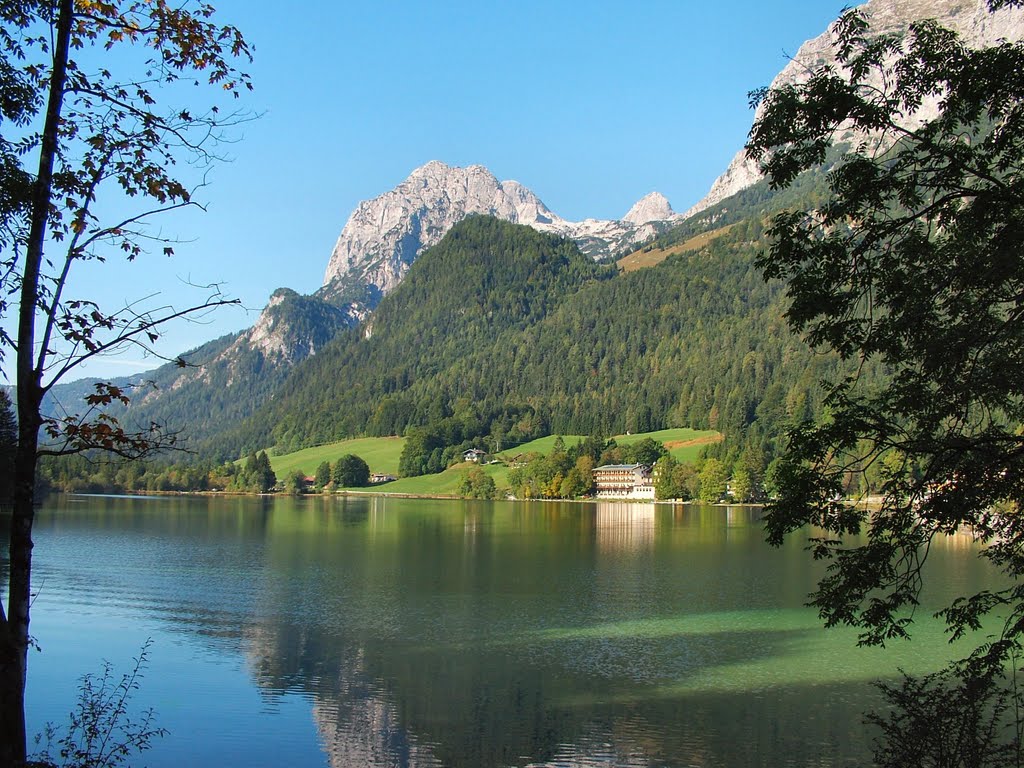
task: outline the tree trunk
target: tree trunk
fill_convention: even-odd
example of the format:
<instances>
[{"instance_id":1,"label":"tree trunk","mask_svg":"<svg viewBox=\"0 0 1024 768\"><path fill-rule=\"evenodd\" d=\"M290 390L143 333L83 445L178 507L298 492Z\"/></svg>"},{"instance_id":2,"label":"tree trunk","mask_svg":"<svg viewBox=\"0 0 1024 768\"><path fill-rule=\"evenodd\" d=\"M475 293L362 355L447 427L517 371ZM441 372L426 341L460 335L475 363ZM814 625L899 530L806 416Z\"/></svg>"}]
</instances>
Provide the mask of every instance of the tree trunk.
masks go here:
<instances>
[{"instance_id":1,"label":"tree trunk","mask_svg":"<svg viewBox=\"0 0 1024 768\"><path fill-rule=\"evenodd\" d=\"M36 360L35 328L41 266L52 194L52 175L57 152L73 15L73 0L60 0L56 22L56 37L44 125L41 138L39 164L31 206L29 236L26 246L20 298L17 355L17 400L19 423L19 440L15 459L14 498L10 533L8 607L0 626L0 751L0 766L19 766L27 760L27 736L24 707L31 595L32 528L34 517L34 495L39 430L41 423L40 407L43 393L41 379L45 366L47 351L43 349Z\"/></svg>"},{"instance_id":2,"label":"tree trunk","mask_svg":"<svg viewBox=\"0 0 1024 768\"><path fill-rule=\"evenodd\" d=\"M16 461L17 482L10 534L10 565L8 607L8 615L4 623L3 639L0 643L0 725L0 766L20 766L26 760L27 736L24 708L24 697L26 684L30 593L32 506L34 499L30 482L27 498L19 469L23 463L20 455ZM29 513L25 515L26 504Z\"/></svg>"}]
</instances>

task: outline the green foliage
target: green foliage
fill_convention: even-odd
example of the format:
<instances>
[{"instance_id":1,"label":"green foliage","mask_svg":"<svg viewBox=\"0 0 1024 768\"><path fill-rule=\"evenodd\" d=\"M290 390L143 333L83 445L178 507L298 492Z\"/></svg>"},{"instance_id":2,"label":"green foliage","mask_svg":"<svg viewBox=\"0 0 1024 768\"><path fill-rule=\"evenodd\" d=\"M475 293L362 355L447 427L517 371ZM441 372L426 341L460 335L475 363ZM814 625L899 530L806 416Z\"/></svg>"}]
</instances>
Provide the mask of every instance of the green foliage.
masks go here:
<instances>
[{"instance_id":1,"label":"green foliage","mask_svg":"<svg viewBox=\"0 0 1024 768\"><path fill-rule=\"evenodd\" d=\"M731 225L730 237L752 243L759 243L764 237L764 221L772 214L797 207L816 208L827 198L827 185L823 168L813 167L794 179L792 184L782 190L774 186L764 179L710 207L655 238L644 246L644 250L670 250L675 246L680 246L695 236L707 231Z\"/></svg>"},{"instance_id":2,"label":"green foliage","mask_svg":"<svg viewBox=\"0 0 1024 768\"><path fill-rule=\"evenodd\" d=\"M249 76L235 67L237 59L251 60L250 48L237 28L216 24L212 6L133 0L104 2L8 0L0 5L0 240L2 266L0 316L6 316L10 298L17 293L17 338L0 331L0 347L14 350L19 426L11 523L8 527L6 608L0 611L0 765L24 764L27 755L24 706L31 599L31 556L37 470L40 456L97 452L139 459L174 445L175 435L154 422L124 425L105 408L129 400L125 387L97 382L84 401L55 416L43 412L42 397L63 379L72 379L91 359L132 349L151 349L167 323L234 302L223 298L212 284L192 307L172 307L131 295L111 309L102 308L75 279L84 263L98 264L114 256L134 260L156 243L166 257L174 254L171 242L152 221L156 215L199 204L192 196L207 170L221 157L217 147L227 128L245 120L244 113L221 106L252 87ZM190 83L209 89L182 102Z\"/></svg>"},{"instance_id":3,"label":"green foliage","mask_svg":"<svg viewBox=\"0 0 1024 768\"><path fill-rule=\"evenodd\" d=\"M702 502L711 503L717 502L725 496L729 477L728 470L723 462L713 457L705 460L699 475L699 490L698 497Z\"/></svg>"},{"instance_id":4,"label":"green foliage","mask_svg":"<svg viewBox=\"0 0 1024 768\"><path fill-rule=\"evenodd\" d=\"M592 492L594 487L593 472L595 465L593 459L588 455L583 455L578 458L575 463L567 472L560 486L558 495L562 498L573 499L588 495Z\"/></svg>"},{"instance_id":5,"label":"green foliage","mask_svg":"<svg viewBox=\"0 0 1024 768\"><path fill-rule=\"evenodd\" d=\"M152 641L148 639L134 663L132 670L115 681L112 663L104 661L100 675L85 675L80 681L76 709L69 713L67 726L60 727L48 722L43 737L37 737L37 744L45 739L45 745L35 765L67 768L110 768L122 764L135 753L142 753L151 748L153 739L167 735L167 729L154 726L155 712L151 709L145 710L137 720L131 716L131 699L139 688L148 659L148 652Z\"/></svg>"},{"instance_id":6,"label":"green foliage","mask_svg":"<svg viewBox=\"0 0 1024 768\"><path fill-rule=\"evenodd\" d=\"M759 501L762 497L762 489L764 485L764 461L762 452L755 447L749 445L733 465L731 483L731 495L736 502L745 503Z\"/></svg>"},{"instance_id":7,"label":"green foliage","mask_svg":"<svg viewBox=\"0 0 1024 768\"><path fill-rule=\"evenodd\" d=\"M667 455L667 450L663 444L649 437L646 437L639 441L623 447L623 458L626 463L640 463L648 466L652 466L663 456Z\"/></svg>"},{"instance_id":8,"label":"green foliage","mask_svg":"<svg viewBox=\"0 0 1024 768\"><path fill-rule=\"evenodd\" d=\"M436 431L424 427L410 428L406 435L406 441L399 462L399 472L401 477L413 477L423 475L439 473L447 467L443 459L443 453L445 446L444 436Z\"/></svg>"},{"instance_id":9,"label":"green foliage","mask_svg":"<svg viewBox=\"0 0 1024 768\"><path fill-rule=\"evenodd\" d=\"M498 498L498 491L494 479L479 467L473 467L463 475L458 488L458 494L464 498L487 499Z\"/></svg>"},{"instance_id":10,"label":"green foliage","mask_svg":"<svg viewBox=\"0 0 1024 768\"><path fill-rule=\"evenodd\" d=\"M38 475L40 486L68 492L132 492L143 491L176 492L217 490L258 491L257 487L247 488L241 477L244 473L244 462L241 467L232 462L221 464L200 460L189 463L147 462L103 459L97 456L46 457L40 464Z\"/></svg>"},{"instance_id":11,"label":"green foliage","mask_svg":"<svg viewBox=\"0 0 1024 768\"><path fill-rule=\"evenodd\" d=\"M462 481L467 468L464 464L456 464L438 474L428 475L398 479L381 487L381 492L430 496L458 496L459 486ZM486 465L479 467L483 472L493 478L496 486L500 491L507 486L508 468L498 465Z\"/></svg>"},{"instance_id":12,"label":"green foliage","mask_svg":"<svg viewBox=\"0 0 1024 768\"><path fill-rule=\"evenodd\" d=\"M621 442L616 438L611 439L607 442L598 459L599 464L644 464L651 467L663 456L667 455L668 451L664 444L650 437L643 437L642 439L629 442Z\"/></svg>"},{"instance_id":13,"label":"green foliage","mask_svg":"<svg viewBox=\"0 0 1024 768\"><path fill-rule=\"evenodd\" d=\"M674 473L679 464L671 455L665 455L658 460L653 468L653 474L656 498L662 500L679 498L678 487L674 481Z\"/></svg>"},{"instance_id":14,"label":"green foliage","mask_svg":"<svg viewBox=\"0 0 1024 768\"><path fill-rule=\"evenodd\" d=\"M730 483L730 492L734 501L741 503L753 501L754 491L753 477L745 464L737 463L734 467Z\"/></svg>"},{"instance_id":15,"label":"green foliage","mask_svg":"<svg viewBox=\"0 0 1024 768\"><path fill-rule=\"evenodd\" d=\"M317 488L323 489L332 481L332 473L330 463L326 461L322 461L317 467L315 474L315 484Z\"/></svg>"},{"instance_id":16,"label":"green foliage","mask_svg":"<svg viewBox=\"0 0 1024 768\"><path fill-rule=\"evenodd\" d=\"M277 484L277 477L271 467L269 459L265 451L257 453L251 453L246 460L243 470L235 475L231 481L231 489L259 493L267 493Z\"/></svg>"},{"instance_id":17,"label":"green foliage","mask_svg":"<svg viewBox=\"0 0 1024 768\"><path fill-rule=\"evenodd\" d=\"M358 456L352 454L348 454L339 458L333 469L333 480L336 487L363 487L369 484L370 471L366 462Z\"/></svg>"},{"instance_id":18,"label":"green foliage","mask_svg":"<svg viewBox=\"0 0 1024 768\"><path fill-rule=\"evenodd\" d=\"M669 453L659 458L654 467L654 481L656 498L660 500L678 500L687 501L695 498L695 491L698 487L698 478L695 467L691 464L680 462Z\"/></svg>"},{"instance_id":19,"label":"green foliage","mask_svg":"<svg viewBox=\"0 0 1024 768\"><path fill-rule=\"evenodd\" d=\"M537 454L530 455L522 466L517 466L511 469L508 476L510 490L518 498L559 498L563 482L571 464L566 453L558 455L553 454L548 456Z\"/></svg>"},{"instance_id":20,"label":"green foliage","mask_svg":"<svg viewBox=\"0 0 1024 768\"><path fill-rule=\"evenodd\" d=\"M1017 510L1024 499L1021 423L1024 419L1024 318L1018 309L1024 284L1024 179L1019 172L1024 160L1024 44L1007 42L982 50L967 49L955 34L928 21L914 25L907 37L870 38L864 16L852 10L837 23L841 72L823 69L803 84L768 94L748 147L777 185L785 185L803 169L820 162L837 132L856 126L872 139L848 150L829 175L830 198L818 211L782 213L772 221L772 248L758 260L768 277L788 280L791 305L787 320L813 344L855 361L879 361L893 373L886 386L860 376L834 378L827 396L828 418L792 430L786 460L773 475L779 498L768 508L768 531L773 542L809 522L824 524L828 534L817 542L816 555L834 562L813 600L829 624L848 623L861 627L863 642L876 643L905 635L921 584L920 556L932 539L967 524L987 547L983 555L1005 569L1014 585L1000 592L964 598L944 614L956 634L977 627L983 614L998 606L1010 616L1006 629L1011 640L1023 629L1024 592L1017 582L1024 570ZM866 513L835 501L853 477L879 465L881 508L872 512L866 545L845 546L844 537L861 529ZM944 94L937 118L908 129L900 119L933 92ZM860 85L871 73L883 73L884 90Z\"/></svg>"},{"instance_id":21,"label":"green foliage","mask_svg":"<svg viewBox=\"0 0 1024 768\"><path fill-rule=\"evenodd\" d=\"M770 456L785 424L821 412L820 379L841 369L836 356L812 355L785 327L781 284L765 284L754 266L756 226L736 226L697 252L670 258L653 268L616 276L586 259L573 245L524 228L478 217L456 225L442 242L419 257L400 286L382 301L367 329L344 331L314 357L298 366L289 381L289 397L276 399L237 432L220 440L220 452L276 444L279 451L356 435L406 434L411 429L426 429L433 445L426 451L420 434L399 474L407 476L440 469L456 457L443 452L464 443L493 451L499 439L505 448L545 434L602 435L679 426L721 429L738 451L747 442L757 443ZM761 219L761 202L744 214Z\"/></svg>"},{"instance_id":22,"label":"green foliage","mask_svg":"<svg viewBox=\"0 0 1024 768\"><path fill-rule=\"evenodd\" d=\"M884 733L877 757L881 765L1004 765L1020 761L1020 710L1010 711L996 678L1019 654L1024 632L1024 528L1019 517L1024 497L1024 258L1024 44L1003 42L981 50L969 49L954 33L929 20L914 24L907 35L872 36L863 11L847 11L835 26L838 68L819 68L807 81L767 93L747 148L777 186L784 186L834 153L836 140L855 131L863 138L845 149L829 174L829 198L816 209L781 213L770 224L771 248L758 259L767 278L788 281L788 323L818 349L834 351L858 367L848 376L831 378L822 415L791 430L786 455L771 465L767 480L776 495L765 517L770 541L779 545L786 534L811 523L825 529L813 542L813 554L829 566L812 599L826 623L860 627L862 644L880 644L907 636L924 581L923 564L934 540L966 528L982 546L977 551L1007 574L1006 588L959 597L941 612L954 638L978 629L990 612L1005 620L1001 631L953 673L882 687L895 709L872 720ZM881 505L868 511L839 501L846 488L876 491ZM938 97L937 116L920 124L906 119L924 102ZM859 374L865 362L879 363L891 374L884 382ZM1017 730L1006 753L999 724L1006 713Z\"/></svg>"},{"instance_id":23,"label":"green foliage","mask_svg":"<svg viewBox=\"0 0 1024 768\"><path fill-rule=\"evenodd\" d=\"M297 371L288 403L276 402L269 408L273 415L252 420L242 438L254 444L276 444L289 448L301 443L327 442L349 434L401 435L411 426L425 426L455 412L460 397L472 404L481 394L471 384L455 379L462 371L450 371L441 388L432 378L453 363L498 343L502 335L533 325L555 309L562 298L584 282L611 278L613 270L593 264L571 242L485 217L472 217L456 225L439 244L420 256L398 289L382 300L374 315L372 335L358 331L344 332ZM491 393L488 424L475 425L479 415L472 406L457 414L466 432L488 434L496 411L507 434L514 431L520 439L545 433L528 409L504 412Z\"/></svg>"},{"instance_id":24,"label":"green foliage","mask_svg":"<svg viewBox=\"0 0 1024 768\"><path fill-rule=\"evenodd\" d=\"M113 407L110 412L123 418L128 414L133 422L181 425L182 437L196 443L214 438L248 417L281 387L291 370L294 360L282 359L246 344L238 344L238 334L231 334L211 341L182 355L188 364L202 367L203 377L189 376L176 361L145 374L146 385L140 394L152 389L159 393L158 397L135 397L129 407ZM320 350L340 329L351 325L353 320L347 313L314 296L302 296L291 290L282 288L275 291L264 313L264 320L280 338L282 346L299 359L310 350ZM67 400L74 387L70 384L66 392L61 392L61 400ZM248 451L263 446L255 444L242 447ZM126 384L138 381L137 377L120 380ZM240 454L240 450L223 454L221 458ZM193 418L196 412L204 414L202 419Z\"/></svg>"},{"instance_id":25,"label":"green foliage","mask_svg":"<svg viewBox=\"0 0 1024 768\"><path fill-rule=\"evenodd\" d=\"M299 495L305 492L305 475L300 471L294 470L287 474L284 483L284 490L288 493L295 495Z\"/></svg>"},{"instance_id":26,"label":"green foliage","mask_svg":"<svg viewBox=\"0 0 1024 768\"><path fill-rule=\"evenodd\" d=\"M937 768L1000 768L1020 764L1024 754L1014 712L1022 706L1021 694L1007 679L1002 669L979 668L961 663L952 665L940 672L917 677L904 674L898 684L882 683L877 684L889 707L882 713L870 714L866 720L881 732L874 742L874 764L880 768L905 768L909 766L933 766Z\"/></svg>"},{"instance_id":27,"label":"green foliage","mask_svg":"<svg viewBox=\"0 0 1024 768\"><path fill-rule=\"evenodd\" d=\"M509 489L519 498L558 498L573 499L588 495L594 490L593 471L597 463L596 457L607 443L599 436L591 436L566 449L561 437L555 440L551 453L544 455L536 452L527 455L526 461L510 470L508 475Z\"/></svg>"},{"instance_id":28,"label":"green foliage","mask_svg":"<svg viewBox=\"0 0 1024 768\"><path fill-rule=\"evenodd\" d=\"M333 442L304 449L291 453L270 455L272 466L277 473L282 475L295 468L308 474L315 474L316 468L323 462L336 462L338 456L350 453L360 456L368 463L372 471L397 475L400 456L405 442L403 437L366 437Z\"/></svg>"}]
</instances>

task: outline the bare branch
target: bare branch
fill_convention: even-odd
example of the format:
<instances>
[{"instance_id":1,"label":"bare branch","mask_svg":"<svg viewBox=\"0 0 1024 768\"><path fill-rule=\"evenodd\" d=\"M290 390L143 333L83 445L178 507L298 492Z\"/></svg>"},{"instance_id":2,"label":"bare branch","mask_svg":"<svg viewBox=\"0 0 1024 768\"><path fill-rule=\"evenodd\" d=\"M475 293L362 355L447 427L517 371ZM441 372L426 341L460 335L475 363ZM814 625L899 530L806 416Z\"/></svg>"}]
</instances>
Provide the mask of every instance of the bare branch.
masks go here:
<instances>
[{"instance_id":1,"label":"bare branch","mask_svg":"<svg viewBox=\"0 0 1024 768\"><path fill-rule=\"evenodd\" d=\"M123 345L132 343L139 344L138 337L151 333L155 329L174 320L188 317L193 314L224 306L240 305L240 299L213 299L186 309L175 311L155 319L144 321L134 328L126 329L115 338L101 344L68 360L52 375L50 383L42 387L44 392L49 390L56 382L62 379L70 372L87 361L104 354Z\"/></svg>"}]
</instances>

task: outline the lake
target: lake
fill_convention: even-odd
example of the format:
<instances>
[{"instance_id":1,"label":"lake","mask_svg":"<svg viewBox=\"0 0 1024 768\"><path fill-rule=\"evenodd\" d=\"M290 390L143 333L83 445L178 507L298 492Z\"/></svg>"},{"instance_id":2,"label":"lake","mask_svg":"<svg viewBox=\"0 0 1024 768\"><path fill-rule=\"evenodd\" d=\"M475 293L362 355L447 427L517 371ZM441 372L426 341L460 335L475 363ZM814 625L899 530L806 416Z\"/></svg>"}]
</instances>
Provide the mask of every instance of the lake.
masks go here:
<instances>
[{"instance_id":1,"label":"lake","mask_svg":"<svg viewBox=\"0 0 1024 768\"><path fill-rule=\"evenodd\" d=\"M778 551L765 545L758 509L615 503L528 503L358 498L145 498L54 496L45 500L37 519L32 633L42 650L30 655L28 705L31 732L67 719L81 674L100 671L103 659L124 673L149 638L149 663L134 704L155 709L158 724L171 732L134 764L284 766L853 766L870 757L870 738L861 713L878 702L870 681L881 676L938 669L952 652L930 612L949 597L985 585L993 577L966 537L946 540L930 555L930 582L913 641L884 649L855 649L855 632L822 629L814 611L802 606L820 570L795 538Z\"/></svg>"}]
</instances>

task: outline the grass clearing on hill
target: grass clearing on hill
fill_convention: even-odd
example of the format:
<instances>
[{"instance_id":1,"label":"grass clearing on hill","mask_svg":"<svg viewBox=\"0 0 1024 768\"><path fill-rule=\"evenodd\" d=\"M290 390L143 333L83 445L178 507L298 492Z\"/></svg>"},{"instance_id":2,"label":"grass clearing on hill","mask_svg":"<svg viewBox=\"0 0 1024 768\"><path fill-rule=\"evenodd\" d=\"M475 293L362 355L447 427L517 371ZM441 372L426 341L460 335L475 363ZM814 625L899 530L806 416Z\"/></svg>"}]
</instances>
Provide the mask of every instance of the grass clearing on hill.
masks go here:
<instances>
[{"instance_id":1,"label":"grass clearing on hill","mask_svg":"<svg viewBox=\"0 0 1024 768\"><path fill-rule=\"evenodd\" d=\"M641 249L627 255L617 261L617 265L624 273L655 266L663 261L671 255L698 250L717 238L728 232L734 225L730 224L724 227L699 234L682 243L676 244L663 249Z\"/></svg>"},{"instance_id":2,"label":"grass clearing on hill","mask_svg":"<svg viewBox=\"0 0 1024 768\"><path fill-rule=\"evenodd\" d=\"M438 495L457 495L457 489L464 475L472 468L480 466L485 473L493 477L496 485L500 490L508 487L508 468L503 465L479 465L469 462L464 462L452 466L438 474L406 478L372 487L352 490L386 493L394 493L431 496Z\"/></svg>"},{"instance_id":3,"label":"grass clearing on hill","mask_svg":"<svg viewBox=\"0 0 1024 768\"><path fill-rule=\"evenodd\" d=\"M334 464L342 455L350 453L361 457L367 462L372 472L397 474L400 455L405 444L405 438L387 437L383 438L362 438L342 441L278 456L270 456L271 465L279 479L297 468L307 475L313 475L318 465L324 460ZM493 477L499 490L507 489L509 468L502 464L481 465L465 462L454 465L438 474L406 478L375 486L348 490L372 493L391 493L430 496L455 496L462 477L475 466L481 466L485 473ZM613 436L619 445L629 445L649 437L664 444L674 458L682 462L694 462L706 445L723 440L723 436L715 431L678 428L652 432ZM558 436L550 435L501 452L498 457L507 461L518 455L536 452L544 454L550 453ZM563 441L568 448L585 438L577 435L562 435Z\"/></svg>"},{"instance_id":4,"label":"grass clearing on hill","mask_svg":"<svg viewBox=\"0 0 1024 768\"><path fill-rule=\"evenodd\" d=\"M548 454L552 452L556 440L558 436L554 435L549 435L517 446L500 452L497 456L502 459L507 460L521 454L535 453ZM585 439L584 436L574 435L562 435L563 442L567 448Z\"/></svg>"},{"instance_id":5,"label":"grass clearing on hill","mask_svg":"<svg viewBox=\"0 0 1024 768\"><path fill-rule=\"evenodd\" d=\"M297 469L309 476L313 475L321 462L327 461L333 466L342 455L353 454L362 458L373 472L397 475L399 462L406 438L398 437L373 437L346 440L305 449L295 452L278 456L269 455L271 466L278 478L282 479L289 473Z\"/></svg>"},{"instance_id":6,"label":"grass clearing on hill","mask_svg":"<svg viewBox=\"0 0 1024 768\"><path fill-rule=\"evenodd\" d=\"M675 428L650 432L614 436L613 439L620 445L629 445L647 438L663 443L673 457L682 462L694 462L705 446L722 440L723 436L719 432L708 430L697 430L689 428ZM552 451L557 436L551 435L505 450L498 454L499 459L509 460L518 455L534 452L547 454ZM562 439L567 448L585 438L577 435L563 435Z\"/></svg>"}]
</instances>

